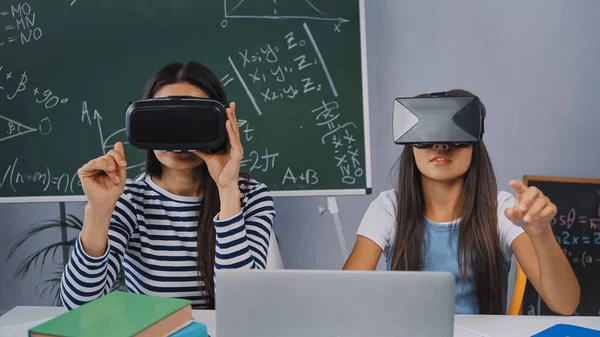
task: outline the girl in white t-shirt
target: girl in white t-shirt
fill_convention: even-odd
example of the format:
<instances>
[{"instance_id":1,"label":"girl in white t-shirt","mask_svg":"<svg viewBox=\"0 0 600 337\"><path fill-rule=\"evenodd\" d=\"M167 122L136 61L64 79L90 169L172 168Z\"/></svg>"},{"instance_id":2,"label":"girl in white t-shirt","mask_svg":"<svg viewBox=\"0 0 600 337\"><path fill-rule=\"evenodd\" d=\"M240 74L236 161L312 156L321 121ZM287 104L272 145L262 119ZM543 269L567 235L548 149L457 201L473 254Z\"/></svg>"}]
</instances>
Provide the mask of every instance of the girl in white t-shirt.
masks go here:
<instances>
[{"instance_id":1,"label":"girl in white t-shirt","mask_svg":"<svg viewBox=\"0 0 600 337\"><path fill-rule=\"evenodd\" d=\"M422 146L405 146L401 155L397 190L384 191L371 203L360 224L355 245L344 267L347 270L374 270L383 252L388 270L409 270L446 271L454 274L456 279L456 301L455 312L461 314L504 314L509 265L513 252L527 277L550 309L559 314L573 314L579 303L580 289L572 268L553 235L550 222L558 210L538 188L525 186L522 181L511 181L510 186L516 191L516 199L509 193L497 190L496 179L485 145L482 141L474 144L433 144ZM473 96L468 91L450 90L446 96ZM485 118L485 105L480 104Z\"/></svg>"}]
</instances>

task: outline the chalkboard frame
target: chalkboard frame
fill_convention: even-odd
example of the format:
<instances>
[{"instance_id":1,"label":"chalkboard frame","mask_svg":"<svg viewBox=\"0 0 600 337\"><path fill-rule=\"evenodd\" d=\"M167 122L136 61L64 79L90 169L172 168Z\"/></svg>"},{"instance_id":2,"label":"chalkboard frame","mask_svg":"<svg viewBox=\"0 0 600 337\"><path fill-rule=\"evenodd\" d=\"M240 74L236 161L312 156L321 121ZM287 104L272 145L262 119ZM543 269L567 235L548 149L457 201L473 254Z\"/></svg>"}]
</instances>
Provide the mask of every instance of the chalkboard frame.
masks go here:
<instances>
[{"instance_id":1,"label":"chalkboard frame","mask_svg":"<svg viewBox=\"0 0 600 337\"><path fill-rule=\"evenodd\" d=\"M600 184L600 179L592 178L565 177L553 176L545 176L527 175L523 175L523 181L525 185L529 186L529 181L551 182L564 183L571 183L592 184Z\"/></svg>"},{"instance_id":2,"label":"chalkboard frame","mask_svg":"<svg viewBox=\"0 0 600 337\"><path fill-rule=\"evenodd\" d=\"M361 84L363 109L363 125L365 164L364 170L365 178L365 187L358 188L340 189L302 190L272 190L271 194L275 197L314 196L339 196L362 195L368 195L372 193L372 168L370 130L369 96L368 81L366 32L365 11L365 0L358 0L359 8L360 45L361 59ZM0 204L7 203L28 203L51 202L86 202L88 198L83 194L78 195L61 195L39 196L18 196L0 197Z\"/></svg>"},{"instance_id":3,"label":"chalkboard frame","mask_svg":"<svg viewBox=\"0 0 600 337\"><path fill-rule=\"evenodd\" d=\"M555 176L533 175L523 175L523 181L526 186L530 186L530 182L547 182L558 183L581 184L585 184L598 185L600 189L600 178L591 178L573 177ZM527 288L534 288L526 277L525 289L523 291L523 298L526 294ZM523 302L520 309L523 314L526 310L526 304L523 300ZM540 316L540 313L538 313L534 316ZM549 314L541 314L543 315L547 315ZM539 299L540 301L544 300ZM574 315L578 315L577 313Z\"/></svg>"}]
</instances>

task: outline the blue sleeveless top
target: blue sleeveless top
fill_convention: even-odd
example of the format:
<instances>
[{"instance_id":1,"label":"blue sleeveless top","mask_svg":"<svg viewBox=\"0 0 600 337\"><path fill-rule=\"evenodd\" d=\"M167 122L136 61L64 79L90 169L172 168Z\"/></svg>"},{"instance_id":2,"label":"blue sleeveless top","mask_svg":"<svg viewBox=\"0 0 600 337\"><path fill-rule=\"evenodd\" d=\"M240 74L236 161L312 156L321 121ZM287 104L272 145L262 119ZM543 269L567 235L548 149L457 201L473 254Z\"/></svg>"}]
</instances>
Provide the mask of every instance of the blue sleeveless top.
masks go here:
<instances>
[{"instance_id":1,"label":"blue sleeveless top","mask_svg":"<svg viewBox=\"0 0 600 337\"><path fill-rule=\"evenodd\" d=\"M468 271L468 279L464 286L460 277L460 273L458 263L458 240L459 236L460 220L456 220L449 223L437 223L425 218L426 226L424 241L424 262L423 271L436 271L449 272L454 275L456 284L455 301L455 314L479 314L479 307L472 272ZM386 268L390 271L393 254L393 249L386 259ZM506 263L503 258L503 265L506 279L508 279L508 275L510 268L510 263ZM506 313L506 294L503 295L503 309Z\"/></svg>"}]
</instances>

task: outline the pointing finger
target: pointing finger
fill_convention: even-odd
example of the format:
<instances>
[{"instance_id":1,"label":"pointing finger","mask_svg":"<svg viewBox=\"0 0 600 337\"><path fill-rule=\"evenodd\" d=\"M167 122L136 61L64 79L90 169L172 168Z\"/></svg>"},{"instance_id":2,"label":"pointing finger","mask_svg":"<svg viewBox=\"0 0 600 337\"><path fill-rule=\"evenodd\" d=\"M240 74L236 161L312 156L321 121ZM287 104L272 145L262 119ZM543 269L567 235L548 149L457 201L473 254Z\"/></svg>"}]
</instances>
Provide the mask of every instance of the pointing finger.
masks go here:
<instances>
[{"instance_id":1,"label":"pointing finger","mask_svg":"<svg viewBox=\"0 0 600 337\"><path fill-rule=\"evenodd\" d=\"M525 192L527 190L527 186L520 180L511 180L509 184L515 191L517 194L521 194Z\"/></svg>"},{"instance_id":2,"label":"pointing finger","mask_svg":"<svg viewBox=\"0 0 600 337\"><path fill-rule=\"evenodd\" d=\"M125 160L125 156L124 147L122 143L121 142L117 142L114 147L115 148L113 149L121 154L123 160Z\"/></svg>"}]
</instances>

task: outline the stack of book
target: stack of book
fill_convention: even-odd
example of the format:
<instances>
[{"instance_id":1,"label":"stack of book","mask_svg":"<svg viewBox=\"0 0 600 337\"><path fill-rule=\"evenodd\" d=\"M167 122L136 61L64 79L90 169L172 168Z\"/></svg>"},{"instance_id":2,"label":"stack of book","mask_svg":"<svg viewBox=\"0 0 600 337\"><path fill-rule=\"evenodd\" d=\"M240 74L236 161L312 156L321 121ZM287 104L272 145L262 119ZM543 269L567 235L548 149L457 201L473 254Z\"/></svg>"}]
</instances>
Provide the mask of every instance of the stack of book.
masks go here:
<instances>
[{"instance_id":1,"label":"stack of book","mask_svg":"<svg viewBox=\"0 0 600 337\"><path fill-rule=\"evenodd\" d=\"M29 330L29 337L88 337L125 336L148 337L164 336L181 337L208 337L206 325L193 321L192 315L191 302L187 300L174 298L168 298L114 291L93 301L65 313L43 323Z\"/></svg>"}]
</instances>

